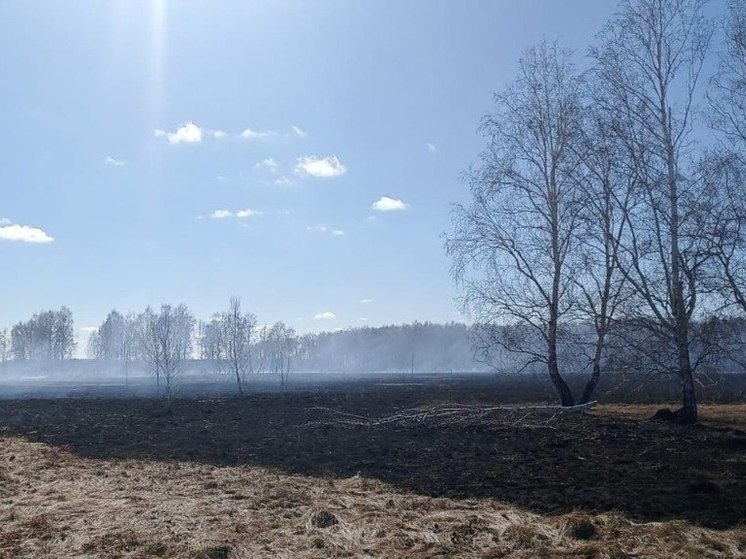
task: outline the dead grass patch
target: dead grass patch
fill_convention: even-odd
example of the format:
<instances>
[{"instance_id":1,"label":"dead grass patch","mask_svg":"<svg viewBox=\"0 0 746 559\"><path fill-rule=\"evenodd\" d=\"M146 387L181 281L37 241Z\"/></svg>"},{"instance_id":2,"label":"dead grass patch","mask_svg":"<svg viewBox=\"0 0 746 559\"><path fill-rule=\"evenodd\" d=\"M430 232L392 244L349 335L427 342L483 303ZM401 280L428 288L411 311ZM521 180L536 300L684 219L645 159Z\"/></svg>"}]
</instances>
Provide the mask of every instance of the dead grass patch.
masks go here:
<instances>
[{"instance_id":1,"label":"dead grass patch","mask_svg":"<svg viewBox=\"0 0 746 559\"><path fill-rule=\"evenodd\" d=\"M746 429L746 404L742 403L735 404L700 404L698 411L700 423L704 425L742 429ZM668 408L674 410L679 407L679 403L673 402L666 404L606 404L598 406L591 412L595 415L617 419L629 419L638 421L651 419L657 411L663 408Z\"/></svg>"},{"instance_id":2,"label":"dead grass patch","mask_svg":"<svg viewBox=\"0 0 746 559\"><path fill-rule=\"evenodd\" d=\"M38 454L47 452L44 446L6 437L2 446L16 454L8 475L16 479L34 479L33 484L17 483L13 501L0 504L0 557L37 558L126 558L209 559L365 557L474 557L591 557L599 559L629 557L737 557L743 553L746 535L741 529L717 531L697 527L685 522L634 523L619 515L575 513L555 516L537 515L491 499L482 500L434 498L403 493L379 481L356 476L331 483L323 479L283 474L263 468L246 466L217 468L198 464L82 459L68 454L55 466L40 465ZM247 498L239 500L226 499L221 487L234 488ZM69 498L63 502L49 497L64 491Z\"/></svg>"}]
</instances>

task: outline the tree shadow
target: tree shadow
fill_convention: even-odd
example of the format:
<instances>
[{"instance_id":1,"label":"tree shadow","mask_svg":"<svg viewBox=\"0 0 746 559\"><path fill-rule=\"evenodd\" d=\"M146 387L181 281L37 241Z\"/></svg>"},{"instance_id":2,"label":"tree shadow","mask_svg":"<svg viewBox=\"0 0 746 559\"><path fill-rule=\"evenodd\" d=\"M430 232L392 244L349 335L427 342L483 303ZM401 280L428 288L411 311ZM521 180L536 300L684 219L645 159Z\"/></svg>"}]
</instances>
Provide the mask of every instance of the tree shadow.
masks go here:
<instances>
[{"instance_id":1,"label":"tree shadow","mask_svg":"<svg viewBox=\"0 0 746 559\"><path fill-rule=\"evenodd\" d=\"M356 474L381 480L402 490L432 496L458 498L494 498L544 515L579 510L591 512L618 511L637 522L681 519L712 528L733 527L743 522L746 509L746 435L737 431L699 427L687 429L668 424L614 420L591 416L564 416L543 427L518 424L511 426L484 423L468 425L397 424L369 427L307 424L321 417L317 405L376 418L420 403L454 398L454 394L419 394L415 386L406 389L372 390L364 392L275 395L222 400L176 400L169 413L155 400L32 400L3 402L0 406L0 426L7 433L58 446L85 458L179 460L224 465L258 465L296 474L345 478ZM469 400L488 401L489 395L470 394Z\"/></svg>"}]
</instances>

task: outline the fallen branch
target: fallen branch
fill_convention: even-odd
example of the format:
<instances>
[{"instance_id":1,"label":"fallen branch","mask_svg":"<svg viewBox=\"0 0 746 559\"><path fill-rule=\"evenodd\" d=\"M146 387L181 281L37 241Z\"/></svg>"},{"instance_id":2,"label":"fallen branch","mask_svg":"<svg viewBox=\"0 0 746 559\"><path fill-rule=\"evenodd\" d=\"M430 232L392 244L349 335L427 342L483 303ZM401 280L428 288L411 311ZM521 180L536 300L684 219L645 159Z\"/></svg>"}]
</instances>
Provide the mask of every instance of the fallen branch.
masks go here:
<instances>
[{"instance_id":1,"label":"fallen branch","mask_svg":"<svg viewBox=\"0 0 746 559\"><path fill-rule=\"evenodd\" d=\"M582 413L598 404L594 401L584 404L566 407L555 405L502 405L486 407L455 403L405 409L387 416L375 418L344 412L330 408L320 407L308 408L312 412L317 412L330 417L307 422L304 427L338 426L345 427L372 427L396 424L408 425L431 424L475 424L490 419L489 423L515 427L545 427L563 413L570 412L578 412ZM550 417L538 423L527 423L526 419L549 412Z\"/></svg>"}]
</instances>

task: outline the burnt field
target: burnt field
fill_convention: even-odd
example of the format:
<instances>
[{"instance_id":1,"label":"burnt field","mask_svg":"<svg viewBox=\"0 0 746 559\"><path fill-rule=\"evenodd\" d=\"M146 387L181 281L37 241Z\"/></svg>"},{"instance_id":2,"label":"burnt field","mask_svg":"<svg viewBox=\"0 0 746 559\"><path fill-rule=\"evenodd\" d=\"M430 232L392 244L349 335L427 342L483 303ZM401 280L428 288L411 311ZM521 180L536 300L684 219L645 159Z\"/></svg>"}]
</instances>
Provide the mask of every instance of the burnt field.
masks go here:
<instances>
[{"instance_id":1,"label":"burnt field","mask_svg":"<svg viewBox=\"0 0 746 559\"><path fill-rule=\"evenodd\" d=\"M703 404L701 425L688 428L649 419L659 406L606 404L583 414L503 407L505 400L493 387L461 383L422 385L401 382L350 390L255 395L242 398L176 400L169 411L156 399L107 399L7 400L0 407L0 557L456 557L740 557L746 553L746 404Z\"/></svg>"},{"instance_id":2,"label":"burnt field","mask_svg":"<svg viewBox=\"0 0 746 559\"><path fill-rule=\"evenodd\" d=\"M441 401L464 398L504 403L539 402L556 402L556 393L544 373L500 374L484 372L377 372L357 373L304 371L290 373L285 384L281 384L279 375L267 373L248 375L243 384L246 394L310 393L329 392L351 394L367 393L374 395L386 390L393 399L413 397L417 401L434 397ZM86 370L74 367L62 374L46 369L39 371L31 368L28 375L0 375L0 400L28 399L91 398L121 399L156 398L163 394L163 387L158 388L152 376L143 374L133 375L126 381L122 374L93 374L97 369ZM606 373L601 378L594 397L603 402L647 404L676 401L681 394L677 381L666 375ZM233 397L237 392L235 377L229 374L191 372L175 378L173 390L176 397L193 399ZM714 403L733 403L746 402L746 373L710 373L699 375L698 395L703 401ZM586 374L567 374L566 379L574 394L580 394L587 380Z\"/></svg>"}]
</instances>

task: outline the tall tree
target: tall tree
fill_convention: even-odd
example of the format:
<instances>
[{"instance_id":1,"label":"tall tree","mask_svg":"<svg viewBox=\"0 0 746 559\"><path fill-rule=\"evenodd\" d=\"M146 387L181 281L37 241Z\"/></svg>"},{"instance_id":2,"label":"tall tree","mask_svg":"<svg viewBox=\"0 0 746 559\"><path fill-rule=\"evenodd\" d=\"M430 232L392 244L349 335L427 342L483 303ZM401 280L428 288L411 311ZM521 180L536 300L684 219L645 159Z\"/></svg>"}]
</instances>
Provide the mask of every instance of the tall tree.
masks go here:
<instances>
[{"instance_id":1,"label":"tall tree","mask_svg":"<svg viewBox=\"0 0 746 559\"><path fill-rule=\"evenodd\" d=\"M746 0L729 0L728 11L724 26L725 46L720 61L718 70L712 80L712 87L707 96L710 103L710 125L722 134L739 152L746 148Z\"/></svg>"},{"instance_id":2,"label":"tall tree","mask_svg":"<svg viewBox=\"0 0 746 559\"><path fill-rule=\"evenodd\" d=\"M570 63L570 54L553 44L543 44L525 51L519 62L519 78L495 97L495 110L484 118L481 129L488 139L488 147L481 155L481 165L467 174L473 202L455 207L453 214L454 232L446 241L446 249L453 262L452 271L463 291L463 306L480 323L491 326L492 340L511 353L522 356L526 364L539 363L544 364L564 406L574 405L574 398L560 370L558 348L562 334L562 323L572 310L577 273L571 253L577 234L584 201L577 176L583 159L577 154L582 145L582 79Z\"/></svg>"},{"instance_id":3,"label":"tall tree","mask_svg":"<svg viewBox=\"0 0 746 559\"><path fill-rule=\"evenodd\" d=\"M619 255L627 284L631 287L639 304L628 308L632 322L648 331L673 350L671 368L679 375L682 393L681 423L697 422L697 406L691 352L694 314L697 307L702 269L707 257L696 229L699 221L698 201L702 185L696 181L690 142L697 88L711 35L711 27L702 14L702 2L698 0L622 0L620 11L607 25L600 35L600 47L592 49L597 82L604 85L597 101L608 117L610 128L626 150L637 185L636 199L628 209L627 232L621 244Z\"/></svg>"},{"instance_id":4,"label":"tall tree","mask_svg":"<svg viewBox=\"0 0 746 559\"><path fill-rule=\"evenodd\" d=\"M721 56L718 71L712 80L712 87L708 95L710 107L710 125L716 131L719 142L717 149L709 153L703 164L707 191L717 192L717 208L713 211L710 232L710 247L716 263L712 270L711 278L713 286L724 295L726 302L733 304L746 314L746 0L730 0L724 27L726 47Z\"/></svg>"},{"instance_id":5,"label":"tall tree","mask_svg":"<svg viewBox=\"0 0 746 559\"><path fill-rule=\"evenodd\" d=\"M602 115L591 105L586 109L587 121L585 132L585 142L579 153L583 163L579 177L579 186L584 195L585 203L581 217L575 254L580 262L579 273L576 281L577 289L576 313L582 322L591 323L595 335L591 347L590 362L591 372L580 399L580 403L588 403L599 381L607 351L608 340L621 303L625 297L625 282L623 272L620 268L619 251L626 224L627 209L634 186L634 175L628 172L622 148L611 133ZM581 337L587 335L583 329Z\"/></svg>"}]
</instances>

